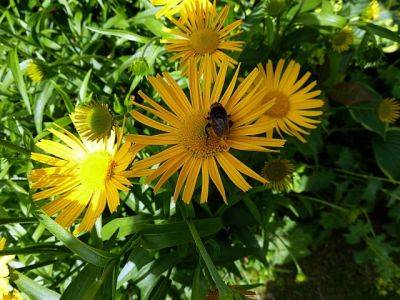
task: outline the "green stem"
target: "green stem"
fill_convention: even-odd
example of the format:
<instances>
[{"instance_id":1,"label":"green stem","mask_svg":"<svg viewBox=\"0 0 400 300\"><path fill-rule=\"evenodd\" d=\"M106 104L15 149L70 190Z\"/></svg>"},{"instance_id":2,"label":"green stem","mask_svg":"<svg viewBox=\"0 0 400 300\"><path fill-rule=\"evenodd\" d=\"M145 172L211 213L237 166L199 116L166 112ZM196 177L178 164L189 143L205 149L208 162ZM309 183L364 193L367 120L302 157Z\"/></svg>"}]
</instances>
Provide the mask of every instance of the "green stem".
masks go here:
<instances>
[{"instance_id":1,"label":"green stem","mask_svg":"<svg viewBox=\"0 0 400 300\"><path fill-rule=\"evenodd\" d=\"M31 151L27 149L14 144L6 140L0 140L0 147L3 147L9 149L13 151L20 152L22 154L30 155L31 153Z\"/></svg>"},{"instance_id":2,"label":"green stem","mask_svg":"<svg viewBox=\"0 0 400 300\"><path fill-rule=\"evenodd\" d=\"M348 212L349 209L336 205L320 199L308 196L304 196L297 194L292 194L300 198L307 199L312 201L326 205L338 210L345 212Z\"/></svg>"},{"instance_id":3,"label":"green stem","mask_svg":"<svg viewBox=\"0 0 400 300\"><path fill-rule=\"evenodd\" d=\"M149 46L155 41L159 39L159 37L154 37L148 41L144 47L142 53L141 58L144 58L146 52Z\"/></svg>"},{"instance_id":4,"label":"green stem","mask_svg":"<svg viewBox=\"0 0 400 300\"><path fill-rule=\"evenodd\" d=\"M196 228L192 222L188 220L186 222L188 226L195 243L209 271L211 276L219 291L220 295L220 299L229 299L232 294L231 290L228 288L220 276L205 247L198 233Z\"/></svg>"},{"instance_id":5,"label":"green stem","mask_svg":"<svg viewBox=\"0 0 400 300\"><path fill-rule=\"evenodd\" d=\"M361 174L349 171L342 169L336 168L332 168L335 172L339 172L353 176L366 179L369 180L371 179L378 180L395 184L400 184L400 181L393 180L391 179L385 178L369 175Z\"/></svg>"}]
</instances>

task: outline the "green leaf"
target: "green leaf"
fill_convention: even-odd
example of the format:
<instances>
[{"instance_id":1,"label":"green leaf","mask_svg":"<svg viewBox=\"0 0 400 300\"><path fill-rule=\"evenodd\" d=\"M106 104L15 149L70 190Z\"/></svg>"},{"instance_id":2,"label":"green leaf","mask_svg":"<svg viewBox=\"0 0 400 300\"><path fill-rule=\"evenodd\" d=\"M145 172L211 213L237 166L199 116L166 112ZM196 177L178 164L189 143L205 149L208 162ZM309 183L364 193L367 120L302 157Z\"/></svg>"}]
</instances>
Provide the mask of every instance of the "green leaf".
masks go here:
<instances>
[{"instance_id":1,"label":"green leaf","mask_svg":"<svg viewBox=\"0 0 400 300\"><path fill-rule=\"evenodd\" d=\"M245 198L244 196L244 202L246 206L250 212L257 221L257 222L261 224L262 223L262 219L259 211L257 207L254 203L250 198L251 197L246 196Z\"/></svg>"},{"instance_id":2,"label":"green leaf","mask_svg":"<svg viewBox=\"0 0 400 300\"><path fill-rule=\"evenodd\" d=\"M71 113L74 111L74 106L71 99L67 93L62 90L62 88L53 81L51 81L51 82L56 90L59 94L63 100L68 112Z\"/></svg>"},{"instance_id":3,"label":"green leaf","mask_svg":"<svg viewBox=\"0 0 400 300\"><path fill-rule=\"evenodd\" d=\"M187 225L189 229L194 241L199 252L206 265L209 272L220 293L220 298L226 299L222 297L232 298L232 292L227 286L223 280L220 276L204 245L196 228L196 227L192 221L186 221Z\"/></svg>"},{"instance_id":4,"label":"green leaf","mask_svg":"<svg viewBox=\"0 0 400 300\"><path fill-rule=\"evenodd\" d=\"M104 267L115 256L102 250L96 249L84 243L74 236L69 232L54 221L44 213L40 211L37 211L36 214L39 220L46 228L49 231L67 247L81 258L86 261L92 264L100 267Z\"/></svg>"},{"instance_id":5,"label":"green leaf","mask_svg":"<svg viewBox=\"0 0 400 300\"><path fill-rule=\"evenodd\" d=\"M376 137L373 141L373 149L375 154L375 158L379 166L385 175L389 178L393 180L400 180L400 128L391 128L386 131L385 137Z\"/></svg>"},{"instance_id":6,"label":"green leaf","mask_svg":"<svg viewBox=\"0 0 400 300\"><path fill-rule=\"evenodd\" d=\"M92 298L96 294L97 290L93 291L93 288L101 275L102 271L102 268L89 264L87 264L80 272L79 270L78 276L69 284L67 288L61 296L61 300L75 299L78 300L86 300L87 295L92 295Z\"/></svg>"},{"instance_id":7,"label":"green leaf","mask_svg":"<svg viewBox=\"0 0 400 300\"><path fill-rule=\"evenodd\" d=\"M80 300L94 300L92 299L101 300L111 300L115 299L115 290L112 286L115 279L115 270L118 264L114 261L111 261L104 269L99 267L88 264L80 271L78 276L70 283L68 287L63 294L61 298L63 300L73 299Z\"/></svg>"},{"instance_id":8,"label":"green leaf","mask_svg":"<svg viewBox=\"0 0 400 300\"><path fill-rule=\"evenodd\" d=\"M44 109L53 92L54 86L49 82L47 83L46 83L42 91L39 95L35 103L34 108L34 120L37 132L39 135L42 131L43 114L44 110Z\"/></svg>"},{"instance_id":9,"label":"green leaf","mask_svg":"<svg viewBox=\"0 0 400 300\"><path fill-rule=\"evenodd\" d=\"M60 295L56 292L46 288L24 275L20 273L14 271L11 275L13 282L17 285L18 289L27 295L29 299L36 300L44 300L42 299L51 300L56 300L60 299Z\"/></svg>"},{"instance_id":10,"label":"green leaf","mask_svg":"<svg viewBox=\"0 0 400 300\"><path fill-rule=\"evenodd\" d=\"M3 225L16 223L20 224L27 223L37 223L37 219L36 218L26 217L12 217L10 218L0 218L0 226Z\"/></svg>"},{"instance_id":11,"label":"green leaf","mask_svg":"<svg viewBox=\"0 0 400 300\"><path fill-rule=\"evenodd\" d=\"M181 257L175 253L169 253L165 255L162 255L159 259L155 260L151 263L141 270L140 275L141 280L136 284L140 288L143 295L143 299L153 299L150 296L153 290L158 287L159 279L163 273L171 269L181 261L183 257Z\"/></svg>"},{"instance_id":12,"label":"green leaf","mask_svg":"<svg viewBox=\"0 0 400 300\"><path fill-rule=\"evenodd\" d=\"M135 33L123 30L111 29L103 29L87 26L88 29L97 33L119 37L132 41L141 43L145 43L149 41L149 38L136 34Z\"/></svg>"},{"instance_id":13,"label":"green leaf","mask_svg":"<svg viewBox=\"0 0 400 300\"><path fill-rule=\"evenodd\" d=\"M56 128L56 130L58 126L63 127L63 128L70 124L71 124L72 121L69 116L66 116L56 120L46 127L44 131L43 131L34 138L34 142L36 142L48 135L50 134L50 131L47 130L51 128Z\"/></svg>"},{"instance_id":14,"label":"green leaf","mask_svg":"<svg viewBox=\"0 0 400 300\"><path fill-rule=\"evenodd\" d=\"M395 32L381 26L373 24L374 23L367 23L363 22L358 25L358 27L378 36L400 43L400 34L397 32Z\"/></svg>"},{"instance_id":15,"label":"green leaf","mask_svg":"<svg viewBox=\"0 0 400 300\"><path fill-rule=\"evenodd\" d=\"M118 231L117 238L121 238L139 231L144 227L139 225L149 223L152 218L148 215L137 215L135 216L121 218L117 218L111 221L105 225L102 229L102 238L105 242L105 240L109 240L114 233Z\"/></svg>"},{"instance_id":16,"label":"green leaf","mask_svg":"<svg viewBox=\"0 0 400 300\"><path fill-rule=\"evenodd\" d=\"M87 90L89 81L92 71L92 69L90 69L85 76L79 91L79 102L82 104L86 103L90 99L87 99Z\"/></svg>"},{"instance_id":17,"label":"green leaf","mask_svg":"<svg viewBox=\"0 0 400 300\"><path fill-rule=\"evenodd\" d=\"M8 59L8 64L12 72L13 76L18 88L24 102L27 110L30 115L32 112L30 102L30 100L28 96L25 83L19 65L18 55L16 49L14 49L9 52Z\"/></svg>"},{"instance_id":18,"label":"green leaf","mask_svg":"<svg viewBox=\"0 0 400 300\"><path fill-rule=\"evenodd\" d=\"M185 222L177 222L175 223L155 225L149 224L144 227L142 231L142 236L143 246L150 249L160 249L179 245L191 242L193 241L191 234L186 225ZM220 218L211 218L207 219L192 220L192 224L195 226L198 233L201 237L211 235L219 231L223 226Z\"/></svg>"},{"instance_id":19,"label":"green leaf","mask_svg":"<svg viewBox=\"0 0 400 300\"><path fill-rule=\"evenodd\" d=\"M304 13L298 16L296 20L297 23L301 23L305 25L312 26L326 26L339 28L343 28L347 22L346 18L342 17L343 16L327 13L316 13L312 12L314 13Z\"/></svg>"}]
</instances>

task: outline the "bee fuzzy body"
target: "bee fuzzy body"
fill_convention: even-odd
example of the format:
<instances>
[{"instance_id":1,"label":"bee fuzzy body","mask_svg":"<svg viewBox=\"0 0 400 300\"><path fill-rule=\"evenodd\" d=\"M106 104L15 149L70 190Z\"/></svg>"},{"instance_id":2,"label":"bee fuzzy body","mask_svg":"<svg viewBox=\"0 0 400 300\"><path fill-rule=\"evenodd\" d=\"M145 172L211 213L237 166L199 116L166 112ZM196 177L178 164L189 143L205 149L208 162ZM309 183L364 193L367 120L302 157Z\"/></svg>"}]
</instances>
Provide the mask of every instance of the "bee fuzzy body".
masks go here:
<instances>
[{"instance_id":1,"label":"bee fuzzy body","mask_svg":"<svg viewBox=\"0 0 400 300\"><path fill-rule=\"evenodd\" d=\"M229 130L233 123L229 120L229 116L226 111L224 107L219 103L217 102L218 103L213 103L210 108L210 111L207 117L208 122L205 128L205 131L207 135L208 138L209 134L209 129L213 129L212 130L216 136L221 137L227 136L229 134Z\"/></svg>"}]
</instances>

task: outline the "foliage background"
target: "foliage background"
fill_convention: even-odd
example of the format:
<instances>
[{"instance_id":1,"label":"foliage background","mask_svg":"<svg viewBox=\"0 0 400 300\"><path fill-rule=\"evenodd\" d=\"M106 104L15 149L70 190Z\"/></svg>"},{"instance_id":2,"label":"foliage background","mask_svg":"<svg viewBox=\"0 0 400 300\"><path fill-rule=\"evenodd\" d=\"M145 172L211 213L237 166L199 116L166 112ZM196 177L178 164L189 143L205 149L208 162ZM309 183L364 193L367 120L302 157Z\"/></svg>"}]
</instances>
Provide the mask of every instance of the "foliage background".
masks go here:
<instances>
[{"instance_id":1,"label":"foliage background","mask_svg":"<svg viewBox=\"0 0 400 300\"><path fill-rule=\"evenodd\" d=\"M303 271L301 257L314 262L316 251L331 241L340 241L351 253L356 263L371 269L370 281L376 297L395 297L399 294L400 272L398 265L400 221L400 130L395 125L389 128L378 120L375 107L383 98L400 98L399 35L399 4L394 1L381 1L379 19L369 20L362 17L369 1L218 1L231 4L230 21L241 18L245 21L240 39L245 41L244 51L236 58L242 63L244 74L260 62L288 57L301 63L303 70L311 70L323 92L326 102L323 122L304 145L291 138L280 155L246 154L239 158L260 172L265 161L279 156L291 159L296 165L293 189L287 193L274 193L259 185L246 194L240 193L226 180L225 185L229 195L229 205L224 205L216 192L212 192L206 205L194 201L189 205L171 203L173 181L156 196L145 182L136 182L130 192L122 196L122 204L112 216L106 211L92 232L76 239L35 208L30 199L26 174L33 167L28 157L36 141L50 133L46 129L56 125L72 128L68 114L77 105L93 100L108 103L115 115L124 116L131 108L130 99L140 89L151 95L155 95L144 77L131 71L132 62L139 57L145 58L149 66L148 75L168 70L177 79L182 77L158 40L166 35L168 23L154 18L155 8L147 1L106 1L96 0L74 1L11 1L0 6L0 139L0 218L0 234L7 237L7 247L1 254L18 254L13 264L13 284L32 299L79 299L166 299L202 299L215 282L224 291L223 283L253 288L274 281L278 283L292 273L292 299L305 297L310 290L301 290L308 273ZM338 53L333 51L330 42L331 36L347 24L353 29L355 40L349 51ZM42 60L47 69L45 81L34 83L26 75L27 64L32 59ZM129 133L149 131L128 117L126 125ZM277 17L270 2L285 2ZM190 230L195 225L202 241ZM309 282L319 278L307 277Z\"/></svg>"}]
</instances>

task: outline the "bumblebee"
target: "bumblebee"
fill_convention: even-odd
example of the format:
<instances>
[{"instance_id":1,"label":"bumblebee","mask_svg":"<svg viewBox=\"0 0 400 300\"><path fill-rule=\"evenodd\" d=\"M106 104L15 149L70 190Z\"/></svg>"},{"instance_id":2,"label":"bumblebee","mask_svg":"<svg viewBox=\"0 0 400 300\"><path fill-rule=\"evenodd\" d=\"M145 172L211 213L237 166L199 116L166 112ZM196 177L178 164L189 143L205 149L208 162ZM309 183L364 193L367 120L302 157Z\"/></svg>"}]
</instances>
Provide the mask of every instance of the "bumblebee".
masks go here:
<instances>
[{"instance_id":1,"label":"bumblebee","mask_svg":"<svg viewBox=\"0 0 400 300\"><path fill-rule=\"evenodd\" d=\"M208 122L205 127L205 131L208 138L209 136L209 130L212 129L216 136L221 137L223 137L229 134L230 127L233 125L233 122L229 120L230 115L228 115L225 109L220 103L216 102L211 105L209 113L207 117L206 118Z\"/></svg>"}]
</instances>

